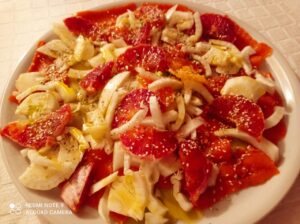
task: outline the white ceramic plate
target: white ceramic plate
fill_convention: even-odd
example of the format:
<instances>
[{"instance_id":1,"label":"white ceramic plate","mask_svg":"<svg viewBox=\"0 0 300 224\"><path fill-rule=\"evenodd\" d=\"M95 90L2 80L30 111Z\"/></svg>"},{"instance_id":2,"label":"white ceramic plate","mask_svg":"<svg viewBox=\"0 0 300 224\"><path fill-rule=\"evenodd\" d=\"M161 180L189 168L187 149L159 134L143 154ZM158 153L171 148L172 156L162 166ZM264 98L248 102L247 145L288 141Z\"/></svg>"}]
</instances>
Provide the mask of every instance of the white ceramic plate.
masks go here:
<instances>
[{"instance_id":1,"label":"white ceramic plate","mask_svg":"<svg viewBox=\"0 0 300 224\"><path fill-rule=\"evenodd\" d=\"M300 86L298 80L286 61L272 45L254 29L233 17L236 21L252 35L256 39L268 43L273 47L274 51L273 55L267 59L267 67L275 77L279 91L281 92L289 110L289 115L287 121L288 130L285 140L281 143L280 147L283 158L279 167L280 173L265 184L257 187L250 188L232 196L230 200L226 201L220 205L218 211L208 212L204 218L198 221L202 224L244 224L256 222L264 216L274 208L284 196L292 185L298 174L300 166L300 141L298 141L298 134L300 119L297 115L300 115L300 105L295 102L300 96ZM8 172L20 193L29 202L49 203L54 202L61 202L58 190L43 192L29 190L22 186L18 180L18 178L28 165L24 158L20 155L18 146L10 141L1 138L0 146L3 158ZM0 127L15 119L14 114L15 106L8 101L8 97L14 89L14 83L20 73L26 71L31 61L35 48L35 44L22 58L10 79L6 88L1 106L1 113ZM79 216L75 215L45 215L41 218L51 223L63 223L67 224L76 223L88 224L95 223L99 223L98 216L95 210L91 209L85 209ZM223 13L219 11L188 0L154 0L151 2L168 3L174 4L179 3L201 12L210 12ZM109 8L132 1L120 0L116 0L112 2L106 2L100 3L98 8ZM40 38L46 40L52 38L53 33L49 32ZM134 1L138 4L146 1L142 0Z\"/></svg>"}]
</instances>

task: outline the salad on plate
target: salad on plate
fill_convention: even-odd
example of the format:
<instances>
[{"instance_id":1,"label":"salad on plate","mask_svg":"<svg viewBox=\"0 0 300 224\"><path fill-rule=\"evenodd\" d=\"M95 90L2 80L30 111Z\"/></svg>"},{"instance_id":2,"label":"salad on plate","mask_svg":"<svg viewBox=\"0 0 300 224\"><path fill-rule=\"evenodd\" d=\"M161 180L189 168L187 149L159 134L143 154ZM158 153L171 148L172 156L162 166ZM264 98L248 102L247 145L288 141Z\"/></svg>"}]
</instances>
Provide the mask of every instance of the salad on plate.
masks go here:
<instances>
[{"instance_id":1,"label":"salad on plate","mask_svg":"<svg viewBox=\"0 0 300 224\"><path fill-rule=\"evenodd\" d=\"M266 58L272 54L272 48L266 44L258 42L228 16L212 13L200 13L181 5L146 3L138 6L132 3L115 8L91 11L84 11L53 25L54 39L40 41L27 71L21 74L15 82L15 90L9 99L16 104L17 119L2 127L1 136L19 144L20 152L30 164L18 179L26 188L43 191L59 188L61 199L75 213L79 213L82 207L88 205L97 209L101 220L105 223L172 223L177 222L192 223L203 215L201 211L211 208L217 203L244 189L264 183L279 173L277 168L281 159L279 144L286 134L285 118L286 110L271 73L263 66Z\"/></svg>"}]
</instances>

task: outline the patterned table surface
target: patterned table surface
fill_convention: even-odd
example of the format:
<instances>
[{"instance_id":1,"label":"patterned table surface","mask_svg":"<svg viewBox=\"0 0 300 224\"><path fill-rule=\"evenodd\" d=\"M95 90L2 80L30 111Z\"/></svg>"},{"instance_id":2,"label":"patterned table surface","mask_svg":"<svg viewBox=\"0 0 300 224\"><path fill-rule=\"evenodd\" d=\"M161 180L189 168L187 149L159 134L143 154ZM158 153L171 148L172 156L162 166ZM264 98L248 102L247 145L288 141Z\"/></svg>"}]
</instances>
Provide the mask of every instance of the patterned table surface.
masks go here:
<instances>
[{"instance_id":1,"label":"patterned table surface","mask_svg":"<svg viewBox=\"0 0 300 224\"><path fill-rule=\"evenodd\" d=\"M59 21L63 18L75 12L96 6L105 0L0 0L0 97L10 75L23 53L46 31L51 27L52 22ZM197 2L214 7L237 17L253 26L270 40L281 52L287 59L294 71L300 76L300 0L245 0L241 1L233 0L199 0ZM10 214L9 204L14 203L24 203L24 200L17 191L7 173L2 160L0 162L0 223L18 224L36 224L43 223L34 215L26 215ZM294 185L286 196L278 206L266 217L259 224L282 224L280 223L294 224L299 223L300 217L300 178L299 176Z\"/></svg>"}]
</instances>

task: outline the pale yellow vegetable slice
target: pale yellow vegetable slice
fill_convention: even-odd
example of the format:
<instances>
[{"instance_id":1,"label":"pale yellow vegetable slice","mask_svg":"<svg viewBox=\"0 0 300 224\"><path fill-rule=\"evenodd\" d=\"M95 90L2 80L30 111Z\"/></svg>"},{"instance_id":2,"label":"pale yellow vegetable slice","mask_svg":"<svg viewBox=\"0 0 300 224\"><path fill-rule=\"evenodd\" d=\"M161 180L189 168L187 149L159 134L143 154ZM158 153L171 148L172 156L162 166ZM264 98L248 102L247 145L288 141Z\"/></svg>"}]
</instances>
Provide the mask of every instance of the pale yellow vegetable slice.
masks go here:
<instances>
[{"instance_id":1,"label":"pale yellow vegetable slice","mask_svg":"<svg viewBox=\"0 0 300 224\"><path fill-rule=\"evenodd\" d=\"M109 189L107 189L101 198L98 205L98 211L99 215L102 220L100 220L104 222L103 223L107 224L111 224L111 220L109 215L108 204L108 199Z\"/></svg>"},{"instance_id":2,"label":"pale yellow vegetable slice","mask_svg":"<svg viewBox=\"0 0 300 224\"><path fill-rule=\"evenodd\" d=\"M149 106L151 115L155 125L158 129L160 129L164 130L165 128L165 124L163 120L163 117L161 109L158 101L156 96L151 96L149 100Z\"/></svg>"},{"instance_id":3,"label":"pale yellow vegetable slice","mask_svg":"<svg viewBox=\"0 0 300 224\"><path fill-rule=\"evenodd\" d=\"M15 83L16 88L18 92L22 92L32 87L40 84L45 80L45 76L42 73L38 72L30 72L26 73L21 73Z\"/></svg>"},{"instance_id":4,"label":"pale yellow vegetable slice","mask_svg":"<svg viewBox=\"0 0 300 224\"><path fill-rule=\"evenodd\" d=\"M221 90L221 94L224 95L240 95L244 96L249 99L254 101L255 102L263 95L265 94L266 90L262 84L254 79L250 77L246 76L240 76L238 77L234 77L227 80L225 84Z\"/></svg>"},{"instance_id":5,"label":"pale yellow vegetable slice","mask_svg":"<svg viewBox=\"0 0 300 224\"><path fill-rule=\"evenodd\" d=\"M126 123L112 130L111 131L111 137L114 139L118 139L121 134L126 132L126 131L131 129L136 126L139 125L146 116L148 112L148 108L146 108L141 110L140 110L136 112L130 120Z\"/></svg>"},{"instance_id":6,"label":"pale yellow vegetable slice","mask_svg":"<svg viewBox=\"0 0 300 224\"><path fill-rule=\"evenodd\" d=\"M79 35L76 40L76 46L75 44L74 54L75 60L79 62L79 61L86 60L87 60L93 57L95 53L95 50L93 45L91 41L85 38L81 35Z\"/></svg>"},{"instance_id":7,"label":"pale yellow vegetable slice","mask_svg":"<svg viewBox=\"0 0 300 224\"><path fill-rule=\"evenodd\" d=\"M181 188L181 181L183 177L182 176L181 172L178 172L171 176L171 182L173 186L173 195L175 199L183 210L186 211L192 210L193 206L185 196L180 192Z\"/></svg>"},{"instance_id":8,"label":"pale yellow vegetable slice","mask_svg":"<svg viewBox=\"0 0 300 224\"><path fill-rule=\"evenodd\" d=\"M175 79L171 78L160 78L162 79L157 79L157 80L148 85L148 89L152 91L153 91L166 87L171 87L175 89L178 89L182 87L183 86L182 82L179 81Z\"/></svg>"},{"instance_id":9,"label":"pale yellow vegetable slice","mask_svg":"<svg viewBox=\"0 0 300 224\"><path fill-rule=\"evenodd\" d=\"M83 135L83 133L78 129L74 127L70 127L69 129L69 133L78 141L79 145L79 150L84 151L90 147L87 141Z\"/></svg>"},{"instance_id":10,"label":"pale yellow vegetable slice","mask_svg":"<svg viewBox=\"0 0 300 224\"><path fill-rule=\"evenodd\" d=\"M72 51L70 49L62 40L54 39L41 46L37 49L37 51L53 58L57 58L61 56L68 55L72 54Z\"/></svg>"},{"instance_id":11,"label":"pale yellow vegetable slice","mask_svg":"<svg viewBox=\"0 0 300 224\"><path fill-rule=\"evenodd\" d=\"M52 93L48 92L38 92L30 95L17 106L15 113L19 115L23 115L28 117L29 119L34 120L35 120L55 110L59 107L59 104L57 99Z\"/></svg>"},{"instance_id":12,"label":"pale yellow vegetable slice","mask_svg":"<svg viewBox=\"0 0 300 224\"><path fill-rule=\"evenodd\" d=\"M54 23L52 28L53 28L54 33L68 46L72 49L74 49L76 43L76 39L75 37L68 29L63 23Z\"/></svg>"},{"instance_id":13,"label":"pale yellow vegetable slice","mask_svg":"<svg viewBox=\"0 0 300 224\"><path fill-rule=\"evenodd\" d=\"M90 191L90 195L91 195L97 192L105 187L109 185L117 179L118 175L118 171L117 171L113 173L104 178L97 182L92 185Z\"/></svg>"},{"instance_id":14,"label":"pale yellow vegetable slice","mask_svg":"<svg viewBox=\"0 0 300 224\"><path fill-rule=\"evenodd\" d=\"M109 104L111 100L113 93L129 78L130 74L130 72L126 72L128 71L124 72L123 72L116 75L108 81L108 82L103 89L100 96L98 104L98 107L102 116L105 117L106 112Z\"/></svg>"},{"instance_id":15,"label":"pale yellow vegetable slice","mask_svg":"<svg viewBox=\"0 0 300 224\"><path fill-rule=\"evenodd\" d=\"M267 129L271 128L275 126L279 123L286 113L285 109L284 107L276 106L275 105L274 111L265 121L265 129Z\"/></svg>"},{"instance_id":16,"label":"pale yellow vegetable slice","mask_svg":"<svg viewBox=\"0 0 300 224\"><path fill-rule=\"evenodd\" d=\"M112 183L111 188L109 192L108 199L108 209L111 211L130 217L137 221L141 221L144 217L144 213L146 206L148 200L147 195L145 179L140 172L132 172L120 177Z\"/></svg>"},{"instance_id":17,"label":"pale yellow vegetable slice","mask_svg":"<svg viewBox=\"0 0 300 224\"><path fill-rule=\"evenodd\" d=\"M183 123L185 118L185 113L186 113L185 109L185 105L183 97L180 95L179 94L176 98L176 100L178 111L178 116L174 124L171 125L171 129L174 131L175 131L179 130Z\"/></svg>"}]
</instances>

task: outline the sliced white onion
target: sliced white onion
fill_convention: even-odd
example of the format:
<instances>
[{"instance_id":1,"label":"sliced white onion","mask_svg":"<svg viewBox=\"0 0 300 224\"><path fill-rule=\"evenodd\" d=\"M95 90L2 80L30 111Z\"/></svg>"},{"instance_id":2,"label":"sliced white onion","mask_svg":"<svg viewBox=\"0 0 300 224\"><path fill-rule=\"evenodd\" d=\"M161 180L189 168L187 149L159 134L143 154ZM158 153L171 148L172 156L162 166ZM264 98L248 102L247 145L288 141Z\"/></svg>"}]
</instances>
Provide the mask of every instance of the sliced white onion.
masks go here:
<instances>
[{"instance_id":1,"label":"sliced white onion","mask_svg":"<svg viewBox=\"0 0 300 224\"><path fill-rule=\"evenodd\" d=\"M140 110L126 123L119 127L112 130L111 133L111 137L114 139L118 139L120 134L124 133L128 130L131 129L136 126L139 125L146 116L148 112L148 108L147 108Z\"/></svg>"},{"instance_id":2,"label":"sliced white onion","mask_svg":"<svg viewBox=\"0 0 300 224\"><path fill-rule=\"evenodd\" d=\"M175 79L171 78L161 78L149 84L148 87L149 90L153 91L166 87L171 87L175 89L177 89L181 88L183 84L179 81Z\"/></svg>"},{"instance_id":3,"label":"sliced white onion","mask_svg":"<svg viewBox=\"0 0 300 224\"><path fill-rule=\"evenodd\" d=\"M168 10L165 14L166 21L168 22L171 18L173 14L176 10L178 6L177 4L173 6L169 9Z\"/></svg>"},{"instance_id":4,"label":"sliced white onion","mask_svg":"<svg viewBox=\"0 0 300 224\"><path fill-rule=\"evenodd\" d=\"M98 104L98 107L102 116L105 117L106 112L109 104L111 100L113 93L129 78L130 74L130 72L126 71L113 76L108 82L103 89L100 96Z\"/></svg>"},{"instance_id":5,"label":"sliced white onion","mask_svg":"<svg viewBox=\"0 0 300 224\"><path fill-rule=\"evenodd\" d=\"M33 150L31 149L27 151L27 156L31 163L38 165L43 166L50 168L55 168L57 164L58 166L59 164L54 162L53 160L49 159L45 156L42 156L37 150Z\"/></svg>"},{"instance_id":6,"label":"sliced white onion","mask_svg":"<svg viewBox=\"0 0 300 224\"><path fill-rule=\"evenodd\" d=\"M136 20L134 12L130 10L127 10L128 14L128 21L129 19L130 28L135 28L138 24L137 25L137 20Z\"/></svg>"},{"instance_id":7,"label":"sliced white onion","mask_svg":"<svg viewBox=\"0 0 300 224\"><path fill-rule=\"evenodd\" d=\"M159 162L158 160L157 166L159 171L161 175L165 177L169 176L177 171L180 167L180 163L176 156L173 153L172 155L165 157L163 157Z\"/></svg>"},{"instance_id":8,"label":"sliced white onion","mask_svg":"<svg viewBox=\"0 0 300 224\"><path fill-rule=\"evenodd\" d=\"M145 70L144 68L140 67L136 67L135 69L139 74L141 77L151 80L156 80L160 79L160 77L156 75L156 74Z\"/></svg>"},{"instance_id":9,"label":"sliced white onion","mask_svg":"<svg viewBox=\"0 0 300 224\"><path fill-rule=\"evenodd\" d=\"M275 82L270 78L268 78L261 74L257 71L256 71L255 75L255 79L263 85L267 91L268 92L272 94L275 92Z\"/></svg>"},{"instance_id":10,"label":"sliced white onion","mask_svg":"<svg viewBox=\"0 0 300 224\"><path fill-rule=\"evenodd\" d=\"M208 51L211 47L212 46L208 43L204 42L197 42L195 45L195 47L191 46L183 46L182 49L184 52L192 54L202 55Z\"/></svg>"},{"instance_id":11,"label":"sliced white onion","mask_svg":"<svg viewBox=\"0 0 300 224\"><path fill-rule=\"evenodd\" d=\"M193 206L185 196L180 192L181 188L181 186L182 174L179 172L171 176L171 182L173 186L173 195L175 199L183 210L186 211L192 210Z\"/></svg>"},{"instance_id":12,"label":"sliced white onion","mask_svg":"<svg viewBox=\"0 0 300 224\"><path fill-rule=\"evenodd\" d=\"M78 62L82 60L87 60L93 57L95 52L94 46L93 45L91 41L85 38L81 35L79 35L76 40L76 44L74 50L74 57Z\"/></svg>"},{"instance_id":13,"label":"sliced white onion","mask_svg":"<svg viewBox=\"0 0 300 224\"><path fill-rule=\"evenodd\" d=\"M162 32L161 39L163 41L170 44L175 44L179 37L179 31L178 33L177 29L169 27L165 27Z\"/></svg>"},{"instance_id":14,"label":"sliced white onion","mask_svg":"<svg viewBox=\"0 0 300 224\"><path fill-rule=\"evenodd\" d=\"M200 83L195 81L189 80L185 81L184 84L185 86L186 84L187 88L190 88L195 91L202 95L205 100L209 103L211 103L213 100L214 99L210 92L208 91L206 87L205 87Z\"/></svg>"},{"instance_id":15,"label":"sliced white onion","mask_svg":"<svg viewBox=\"0 0 300 224\"><path fill-rule=\"evenodd\" d=\"M195 25L195 33L188 38L187 41L192 44L197 42L201 36L203 31L202 22L201 24L200 16L199 12L195 12L193 16Z\"/></svg>"},{"instance_id":16,"label":"sliced white onion","mask_svg":"<svg viewBox=\"0 0 300 224\"><path fill-rule=\"evenodd\" d=\"M105 62L106 61L102 54L103 53L100 53L96 55L88 60L88 63L94 68L100 65L103 65Z\"/></svg>"},{"instance_id":17,"label":"sliced white onion","mask_svg":"<svg viewBox=\"0 0 300 224\"><path fill-rule=\"evenodd\" d=\"M108 208L108 201L109 189L107 189L101 198L98 205L98 212L100 217L103 222L103 223L110 224L112 223L109 215L110 212Z\"/></svg>"},{"instance_id":18,"label":"sliced white onion","mask_svg":"<svg viewBox=\"0 0 300 224\"><path fill-rule=\"evenodd\" d=\"M190 134L200 126L205 123L203 119L200 117L199 117L192 119L188 120L186 124L183 125L180 129L177 134L177 136L179 139L183 139L190 135Z\"/></svg>"},{"instance_id":19,"label":"sliced white onion","mask_svg":"<svg viewBox=\"0 0 300 224\"><path fill-rule=\"evenodd\" d=\"M215 164L213 164L210 176L208 180L208 186L215 186L216 182L219 172L219 167Z\"/></svg>"},{"instance_id":20,"label":"sliced white onion","mask_svg":"<svg viewBox=\"0 0 300 224\"><path fill-rule=\"evenodd\" d=\"M285 108L280 106L275 106L274 111L271 116L268 117L265 121L265 129L268 129L273 127L277 125L284 116L286 113Z\"/></svg>"},{"instance_id":21,"label":"sliced white onion","mask_svg":"<svg viewBox=\"0 0 300 224\"><path fill-rule=\"evenodd\" d=\"M190 101L192 97L192 89L187 87L188 86L184 85L183 92L184 97L184 101L186 105L189 104Z\"/></svg>"},{"instance_id":22,"label":"sliced white onion","mask_svg":"<svg viewBox=\"0 0 300 224\"><path fill-rule=\"evenodd\" d=\"M203 66L205 70L205 74L206 76L210 76L212 75L212 71L210 66L209 63L200 56L198 55L192 55L193 59L194 59L200 62Z\"/></svg>"},{"instance_id":23,"label":"sliced white onion","mask_svg":"<svg viewBox=\"0 0 300 224\"><path fill-rule=\"evenodd\" d=\"M73 34L73 33L69 31L67 27L62 23L54 23L52 28L54 33L69 47L73 50L76 44L76 38Z\"/></svg>"},{"instance_id":24,"label":"sliced white onion","mask_svg":"<svg viewBox=\"0 0 300 224\"><path fill-rule=\"evenodd\" d=\"M160 38L161 38L162 33L163 32L156 28L153 28L151 32L151 44L154 45L158 45L159 43Z\"/></svg>"},{"instance_id":25,"label":"sliced white onion","mask_svg":"<svg viewBox=\"0 0 300 224\"><path fill-rule=\"evenodd\" d=\"M168 221L169 220L161 215L159 215L155 213L150 212L146 212L145 215L145 219L144 217L145 223L146 224L164 224L168 222ZM156 198L155 199L158 201Z\"/></svg>"},{"instance_id":26,"label":"sliced white onion","mask_svg":"<svg viewBox=\"0 0 300 224\"><path fill-rule=\"evenodd\" d=\"M68 86L65 83L57 81L55 83L55 89L61 98L65 103L68 103L73 101L76 100L76 93L74 89Z\"/></svg>"},{"instance_id":27,"label":"sliced white onion","mask_svg":"<svg viewBox=\"0 0 300 224\"><path fill-rule=\"evenodd\" d=\"M146 182L147 189L148 195L148 202L147 207L151 213L158 214L156 215L162 216L167 212L167 208L155 197L153 195L153 191L154 185L158 182L160 175L159 170L157 166L157 161L152 162L146 161L147 162L143 161L140 167L140 172L144 175Z\"/></svg>"},{"instance_id":28,"label":"sliced white onion","mask_svg":"<svg viewBox=\"0 0 300 224\"><path fill-rule=\"evenodd\" d=\"M126 174L129 172L130 172L131 158L129 154L125 153L124 156L124 162L123 169L123 173Z\"/></svg>"},{"instance_id":29,"label":"sliced white onion","mask_svg":"<svg viewBox=\"0 0 300 224\"><path fill-rule=\"evenodd\" d=\"M191 138L192 140L196 140L197 138L197 131L195 130L191 132Z\"/></svg>"},{"instance_id":30,"label":"sliced white onion","mask_svg":"<svg viewBox=\"0 0 300 224\"><path fill-rule=\"evenodd\" d=\"M70 68L68 72L68 77L76 79L81 79L85 77L88 73L92 71L93 70L82 70L74 69Z\"/></svg>"},{"instance_id":31,"label":"sliced white onion","mask_svg":"<svg viewBox=\"0 0 300 224\"><path fill-rule=\"evenodd\" d=\"M49 82L45 85L36 85L29 88L17 95L16 98L19 102L21 101L28 96L33 93L39 91L45 91L54 89L56 87L56 83L54 82Z\"/></svg>"},{"instance_id":32,"label":"sliced white onion","mask_svg":"<svg viewBox=\"0 0 300 224\"><path fill-rule=\"evenodd\" d=\"M28 151L32 149L28 148L25 148L21 150L20 149L20 153L23 158L27 158L28 152Z\"/></svg>"},{"instance_id":33,"label":"sliced white onion","mask_svg":"<svg viewBox=\"0 0 300 224\"><path fill-rule=\"evenodd\" d=\"M118 175L118 171L115 172L109 175L97 182L92 185L90 190L89 195L91 195L97 192L105 187L109 185L117 179Z\"/></svg>"},{"instance_id":34,"label":"sliced white onion","mask_svg":"<svg viewBox=\"0 0 300 224\"><path fill-rule=\"evenodd\" d=\"M128 12L126 12L122 14L117 17L116 21L115 26L119 28L123 28L127 26L128 22L127 16L128 18Z\"/></svg>"},{"instance_id":35,"label":"sliced white onion","mask_svg":"<svg viewBox=\"0 0 300 224\"><path fill-rule=\"evenodd\" d=\"M113 43L116 48L120 48L127 47L127 45L123 38L119 38L119 39L112 40L112 45Z\"/></svg>"},{"instance_id":36,"label":"sliced white onion","mask_svg":"<svg viewBox=\"0 0 300 224\"><path fill-rule=\"evenodd\" d=\"M127 92L125 90L119 89L115 92L114 92L110 102L108 106L106 115L105 116L105 121L107 125L108 130L111 130L111 125L114 117L115 111L119 103L123 97Z\"/></svg>"},{"instance_id":37,"label":"sliced white onion","mask_svg":"<svg viewBox=\"0 0 300 224\"><path fill-rule=\"evenodd\" d=\"M250 56L256 53L256 52L251 46L247 46L243 48L241 52L243 59L243 67L247 75L250 75L252 72L252 66L250 60Z\"/></svg>"},{"instance_id":38,"label":"sliced white onion","mask_svg":"<svg viewBox=\"0 0 300 224\"><path fill-rule=\"evenodd\" d=\"M203 111L199 108L196 106L191 105L187 105L186 110L187 111L189 115L198 116L201 114L202 114Z\"/></svg>"},{"instance_id":39,"label":"sliced white onion","mask_svg":"<svg viewBox=\"0 0 300 224\"><path fill-rule=\"evenodd\" d=\"M171 111L168 111L163 114L162 114L164 125L165 123L165 126L169 125L169 123L176 121L178 115L177 111L173 110L169 110ZM147 117L140 123L147 126L155 126L155 123L152 117Z\"/></svg>"},{"instance_id":40,"label":"sliced white onion","mask_svg":"<svg viewBox=\"0 0 300 224\"><path fill-rule=\"evenodd\" d=\"M114 53L116 57L117 57L126 52L126 50L130 47L128 46L125 47L117 48L114 49Z\"/></svg>"},{"instance_id":41,"label":"sliced white onion","mask_svg":"<svg viewBox=\"0 0 300 224\"><path fill-rule=\"evenodd\" d=\"M116 141L114 144L113 157L113 171L117 171L119 169L123 167L124 163L124 157L125 151L123 147L123 146L120 141Z\"/></svg>"},{"instance_id":42,"label":"sliced white onion","mask_svg":"<svg viewBox=\"0 0 300 224\"><path fill-rule=\"evenodd\" d=\"M251 144L252 145L257 148L264 152L269 158L275 162L277 162L279 158L279 148L274 144L265 138L263 136L260 141L258 141L252 136L245 132L241 131L237 129L221 129L217 131L216 130L215 135L220 137L227 136L236 138Z\"/></svg>"},{"instance_id":43,"label":"sliced white onion","mask_svg":"<svg viewBox=\"0 0 300 224\"><path fill-rule=\"evenodd\" d=\"M176 28L180 31L181 31L192 28L192 27L194 24L194 18L192 13L191 12L175 11L174 11L168 23L168 26L171 27L172 27L176 25Z\"/></svg>"},{"instance_id":44,"label":"sliced white onion","mask_svg":"<svg viewBox=\"0 0 300 224\"><path fill-rule=\"evenodd\" d=\"M175 131L179 130L183 123L185 118L185 105L184 100L182 96L183 95L178 95L176 98L176 102L178 110L178 115L175 123L171 125L171 129L174 131Z\"/></svg>"},{"instance_id":45,"label":"sliced white onion","mask_svg":"<svg viewBox=\"0 0 300 224\"><path fill-rule=\"evenodd\" d=\"M209 42L210 44L215 45L223 46L230 49L234 51L234 53L240 54L240 52L238 48L233 44L230 42L220 40L214 39L210 39Z\"/></svg>"},{"instance_id":46,"label":"sliced white onion","mask_svg":"<svg viewBox=\"0 0 300 224\"><path fill-rule=\"evenodd\" d=\"M165 129L165 125L164 123L162 114L159 103L156 96L151 96L149 100L149 104L150 110L151 115L156 127L159 129Z\"/></svg>"},{"instance_id":47,"label":"sliced white onion","mask_svg":"<svg viewBox=\"0 0 300 224\"><path fill-rule=\"evenodd\" d=\"M190 104L195 106L199 106L203 105L203 102L202 101L199 97L193 96L191 98Z\"/></svg>"}]
</instances>

